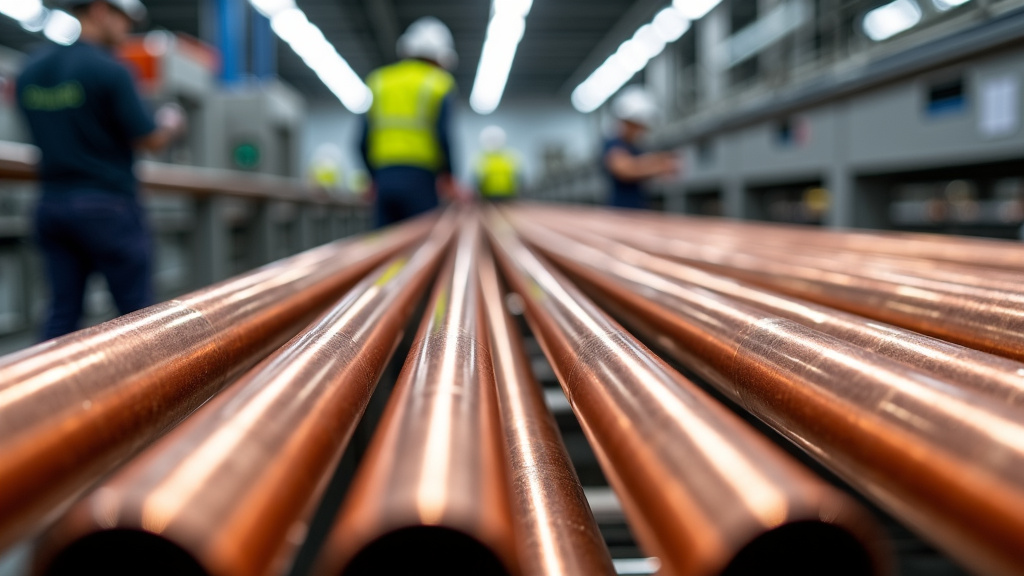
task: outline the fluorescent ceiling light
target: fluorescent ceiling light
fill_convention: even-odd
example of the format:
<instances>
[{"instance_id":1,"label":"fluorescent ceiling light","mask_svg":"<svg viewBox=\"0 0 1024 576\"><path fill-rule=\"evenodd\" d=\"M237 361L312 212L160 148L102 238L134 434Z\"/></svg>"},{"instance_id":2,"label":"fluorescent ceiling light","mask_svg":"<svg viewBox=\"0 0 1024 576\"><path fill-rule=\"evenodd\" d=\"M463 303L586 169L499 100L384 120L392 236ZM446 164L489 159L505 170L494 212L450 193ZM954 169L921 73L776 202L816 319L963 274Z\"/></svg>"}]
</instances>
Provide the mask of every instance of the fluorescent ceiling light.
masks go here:
<instances>
[{"instance_id":1,"label":"fluorescent ceiling light","mask_svg":"<svg viewBox=\"0 0 1024 576\"><path fill-rule=\"evenodd\" d=\"M295 0L250 0L251 5L259 12L268 18L272 18L279 13L296 7Z\"/></svg>"},{"instance_id":2,"label":"fluorescent ceiling light","mask_svg":"<svg viewBox=\"0 0 1024 576\"><path fill-rule=\"evenodd\" d=\"M691 21L682 15L681 12L670 6L660 11L655 17L651 25L653 29L662 39L666 43L676 42L691 26Z\"/></svg>"},{"instance_id":3,"label":"fluorescent ceiling light","mask_svg":"<svg viewBox=\"0 0 1024 576\"><path fill-rule=\"evenodd\" d=\"M41 0L0 0L0 13L22 23L38 20L45 10Z\"/></svg>"},{"instance_id":4,"label":"fluorescent ceiling light","mask_svg":"<svg viewBox=\"0 0 1024 576\"><path fill-rule=\"evenodd\" d=\"M673 0L673 7L685 18L692 20L698 20L717 6L722 0Z\"/></svg>"},{"instance_id":5,"label":"fluorescent ceiling light","mask_svg":"<svg viewBox=\"0 0 1024 576\"><path fill-rule=\"evenodd\" d=\"M919 23L922 17L922 12L919 6L912 0L896 0L871 11L866 14L863 21L863 30L868 37L875 41L884 40L909 29Z\"/></svg>"},{"instance_id":6,"label":"fluorescent ceiling light","mask_svg":"<svg viewBox=\"0 0 1024 576\"><path fill-rule=\"evenodd\" d=\"M663 38L654 28L652 24L646 24L637 30L630 42L634 43L637 48L643 53L644 57L648 60L656 56L662 52L667 42Z\"/></svg>"},{"instance_id":7,"label":"fluorescent ceiling light","mask_svg":"<svg viewBox=\"0 0 1024 576\"><path fill-rule=\"evenodd\" d=\"M936 9L943 12L964 4L970 0L931 0Z\"/></svg>"},{"instance_id":8,"label":"fluorescent ceiling light","mask_svg":"<svg viewBox=\"0 0 1024 576\"><path fill-rule=\"evenodd\" d=\"M351 111L358 114L368 111L372 102L372 93L366 85L334 47L325 37L319 27L310 22L302 10L296 7L293 0L250 0L254 7L263 14L270 16L271 28L280 39L289 45L292 49L317 75L333 94Z\"/></svg>"},{"instance_id":9,"label":"fluorescent ceiling light","mask_svg":"<svg viewBox=\"0 0 1024 576\"><path fill-rule=\"evenodd\" d=\"M532 0L494 0L492 7L492 15L488 25L476 76L470 98L470 105L478 114L489 114L497 108L503 95L518 46L525 31L525 19L532 6Z\"/></svg>"},{"instance_id":10,"label":"fluorescent ceiling light","mask_svg":"<svg viewBox=\"0 0 1024 576\"><path fill-rule=\"evenodd\" d=\"M81 23L74 17L65 11L57 10L51 11L43 29L44 35L50 40L58 44L65 45L69 45L75 42L78 38L81 32Z\"/></svg>"},{"instance_id":11,"label":"fluorescent ceiling light","mask_svg":"<svg viewBox=\"0 0 1024 576\"><path fill-rule=\"evenodd\" d=\"M675 0L672 5L658 12L651 23L642 25L632 37L621 44L616 52L610 56L583 82L572 93L572 105L581 112L588 113L598 108L624 85L652 59L661 53L667 44L678 40L691 26L691 20L701 17L719 4L721 0Z\"/></svg>"},{"instance_id":12,"label":"fluorescent ceiling light","mask_svg":"<svg viewBox=\"0 0 1024 576\"><path fill-rule=\"evenodd\" d=\"M32 33L37 33L42 31L50 15L50 10L45 8L33 19L20 21L21 27L25 30Z\"/></svg>"}]
</instances>

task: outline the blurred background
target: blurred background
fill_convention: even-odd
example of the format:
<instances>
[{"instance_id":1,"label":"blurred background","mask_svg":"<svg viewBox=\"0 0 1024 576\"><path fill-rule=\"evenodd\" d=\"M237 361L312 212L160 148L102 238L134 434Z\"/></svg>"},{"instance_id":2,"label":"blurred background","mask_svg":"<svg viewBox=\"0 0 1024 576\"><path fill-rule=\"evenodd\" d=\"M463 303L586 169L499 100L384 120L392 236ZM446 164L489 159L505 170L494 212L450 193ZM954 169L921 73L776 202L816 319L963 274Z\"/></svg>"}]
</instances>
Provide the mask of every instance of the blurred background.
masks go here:
<instances>
[{"instance_id":1,"label":"blurred background","mask_svg":"<svg viewBox=\"0 0 1024 576\"><path fill-rule=\"evenodd\" d=\"M453 72L459 88L451 146L457 177L470 186L481 131L492 124L503 128L520 161L523 199L596 205L606 204L610 188L601 161L602 142L616 130L611 103L624 86L644 86L661 111L643 146L677 155L681 170L646 184L652 208L668 212L830 227L912 231L1019 240L1024 230L1024 0L434 0L145 0L149 18L117 56L134 71L140 92L153 109L173 101L184 109L190 126L186 137L142 164L145 201L157 240L155 276L158 300L169 298L373 226L365 195L371 179L357 149L363 115L369 106L366 76L397 59L396 40L413 21L434 15L451 28L460 62ZM14 84L28 54L47 43L72 44L79 33L73 16L39 0L0 0L0 355L34 344L46 299L39 255L31 240L31 217L38 186L30 180L35 154L14 100ZM527 343L603 532L623 573L648 574L657 568L643 558L535 339ZM960 568L885 518L905 574L961 574ZM91 325L114 317L114 304L97 277L87 292L86 313Z\"/></svg>"}]
</instances>

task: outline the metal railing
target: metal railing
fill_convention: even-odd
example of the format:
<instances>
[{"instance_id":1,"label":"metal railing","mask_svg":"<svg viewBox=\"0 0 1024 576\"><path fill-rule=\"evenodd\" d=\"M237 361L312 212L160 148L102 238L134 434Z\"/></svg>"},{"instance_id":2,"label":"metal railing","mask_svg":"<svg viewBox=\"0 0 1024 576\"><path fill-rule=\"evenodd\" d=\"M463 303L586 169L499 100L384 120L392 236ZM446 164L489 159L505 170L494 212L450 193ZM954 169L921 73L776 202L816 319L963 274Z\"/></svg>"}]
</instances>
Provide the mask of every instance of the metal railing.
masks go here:
<instances>
[{"instance_id":1,"label":"metal railing","mask_svg":"<svg viewBox=\"0 0 1024 576\"><path fill-rule=\"evenodd\" d=\"M141 161L137 166L142 194L155 241L154 283L158 301L170 298L330 241L370 229L371 224L368 206L356 198L339 198L311 188L294 179L224 170ZM41 319L46 299L42 269L32 236L32 212L37 194L34 182L39 149L30 145L0 141L0 353L19 348L31 342L31 332ZM85 312L90 323L111 317L114 305L98 279L88 287Z\"/></svg>"}]
</instances>

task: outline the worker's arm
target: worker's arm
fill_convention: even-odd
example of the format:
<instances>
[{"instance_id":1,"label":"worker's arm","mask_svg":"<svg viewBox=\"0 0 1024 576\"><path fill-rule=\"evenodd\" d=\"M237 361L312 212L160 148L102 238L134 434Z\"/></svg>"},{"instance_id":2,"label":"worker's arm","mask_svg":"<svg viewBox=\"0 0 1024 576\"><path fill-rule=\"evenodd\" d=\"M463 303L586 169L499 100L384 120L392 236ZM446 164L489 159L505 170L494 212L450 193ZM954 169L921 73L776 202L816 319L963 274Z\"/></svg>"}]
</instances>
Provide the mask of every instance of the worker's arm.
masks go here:
<instances>
[{"instance_id":1,"label":"worker's arm","mask_svg":"<svg viewBox=\"0 0 1024 576\"><path fill-rule=\"evenodd\" d=\"M154 131L135 141L135 148L150 152L157 152L165 148L184 133L186 128L186 120L184 112L178 105L166 105L157 111L155 118L157 127Z\"/></svg>"},{"instance_id":2,"label":"worker's arm","mask_svg":"<svg viewBox=\"0 0 1024 576\"><path fill-rule=\"evenodd\" d=\"M635 156L625 149L620 147L613 147L604 155L604 163L611 174L617 179L624 182L637 182L660 176L672 174L678 172L678 162L674 155L666 152L641 154Z\"/></svg>"},{"instance_id":3,"label":"worker's arm","mask_svg":"<svg viewBox=\"0 0 1024 576\"><path fill-rule=\"evenodd\" d=\"M361 124L358 148L361 157L367 169L372 172L372 168L369 157L369 126L368 115L364 114L360 119Z\"/></svg>"},{"instance_id":4,"label":"worker's arm","mask_svg":"<svg viewBox=\"0 0 1024 576\"><path fill-rule=\"evenodd\" d=\"M181 108L175 104L162 107L155 116L150 114L138 93L133 78L127 69L119 67L111 74L106 88L114 118L123 134L127 135L136 148L146 151L157 151L163 149L185 131L185 117Z\"/></svg>"},{"instance_id":5,"label":"worker's arm","mask_svg":"<svg viewBox=\"0 0 1024 576\"><path fill-rule=\"evenodd\" d=\"M438 193L442 198L453 202L470 200L474 194L460 185L454 175L454 166L452 148L450 136L452 132L453 110L455 95L454 91L442 99L436 130L439 145L442 155L442 163L438 172L437 185Z\"/></svg>"},{"instance_id":6,"label":"worker's arm","mask_svg":"<svg viewBox=\"0 0 1024 576\"><path fill-rule=\"evenodd\" d=\"M454 91L446 96L441 102L436 129L438 139L438 143L443 157L439 173L455 174L450 136L452 132L453 112L452 112L455 96Z\"/></svg>"}]
</instances>

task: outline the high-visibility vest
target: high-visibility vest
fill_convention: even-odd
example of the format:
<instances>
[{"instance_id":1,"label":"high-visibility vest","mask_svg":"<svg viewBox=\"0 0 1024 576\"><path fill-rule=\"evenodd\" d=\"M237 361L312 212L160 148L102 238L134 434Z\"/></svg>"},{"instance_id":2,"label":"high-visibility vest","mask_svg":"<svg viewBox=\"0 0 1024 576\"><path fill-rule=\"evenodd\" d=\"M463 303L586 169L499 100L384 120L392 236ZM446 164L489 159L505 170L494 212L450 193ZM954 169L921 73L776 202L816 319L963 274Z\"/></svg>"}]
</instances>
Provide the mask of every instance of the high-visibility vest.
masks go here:
<instances>
[{"instance_id":1,"label":"high-visibility vest","mask_svg":"<svg viewBox=\"0 0 1024 576\"><path fill-rule=\"evenodd\" d=\"M516 195L518 186L518 163L516 158L511 152L505 151L483 153L477 165L477 178L481 195L485 197L510 197Z\"/></svg>"},{"instance_id":2,"label":"high-visibility vest","mask_svg":"<svg viewBox=\"0 0 1024 576\"><path fill-rule=\"evenodd\" d=\"M440 169L445 159L439 143L436 129L442 101L455 87L454 78L446 71L429 63L418 60L405 60L374 71L367 80L373 95L373 102L368 113L368 154L372 169L378 169L391 166L411 166L436 171Z\"/></svg>"}]
</instances>

